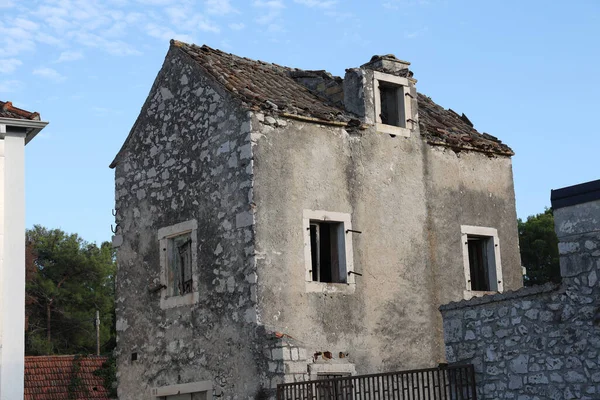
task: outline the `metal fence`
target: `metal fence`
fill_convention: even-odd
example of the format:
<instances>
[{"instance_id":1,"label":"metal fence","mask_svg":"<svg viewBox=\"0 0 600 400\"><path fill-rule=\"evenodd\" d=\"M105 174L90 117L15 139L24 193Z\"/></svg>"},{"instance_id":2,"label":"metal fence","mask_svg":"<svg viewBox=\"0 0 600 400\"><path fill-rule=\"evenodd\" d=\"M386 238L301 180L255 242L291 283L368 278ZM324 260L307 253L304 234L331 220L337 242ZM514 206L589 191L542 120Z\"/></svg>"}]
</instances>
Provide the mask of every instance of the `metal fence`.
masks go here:
<instances>
[{"instance_id":1,"label":"metal fence","mask_svg":"<svg viewBox=\"0 0 600 400\"><path fill-rule=\"evenodd\" d=\"M474 369L472 365L462 365L434 368L365 375L330 378L311 381L281 384L277 388L277 400L476 400L476 393Z\"/></svg>"}]
</instances>

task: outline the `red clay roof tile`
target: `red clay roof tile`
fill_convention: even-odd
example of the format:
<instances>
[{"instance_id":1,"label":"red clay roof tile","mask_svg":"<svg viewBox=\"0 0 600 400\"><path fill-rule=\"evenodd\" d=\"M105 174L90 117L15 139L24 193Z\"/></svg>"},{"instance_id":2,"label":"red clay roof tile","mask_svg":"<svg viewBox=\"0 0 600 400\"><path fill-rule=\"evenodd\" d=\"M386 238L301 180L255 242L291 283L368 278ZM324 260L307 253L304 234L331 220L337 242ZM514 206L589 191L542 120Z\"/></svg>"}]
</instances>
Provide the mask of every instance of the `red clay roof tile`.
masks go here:
<instances>
[{"instance_id":1,"label":"red clay roof tile","mask_svg":"<svg viewBox=\"0 0 600 400\"><path fill-rule=\"evenodd\" d=\"M107 357L101 356L68 356L31 356L25 357L25 379L24 400L54 400L81 399L108 400L108 392L103 385L103 378L93 373L101 368L103 363L107 361Z\"/></svg>"},{"instance_id":2,"label":"red clay roof tile","mask_svg":"<svg viewBox=\"0 0 600 400\"><path fill-rule=\"evenodd\" d=\"M11 101L6 102L0 101L0 118L11 118L15 119L36 120L40 120L40 115L36 112L30 112L13 106Z\"/></svg>"}]
</instances>

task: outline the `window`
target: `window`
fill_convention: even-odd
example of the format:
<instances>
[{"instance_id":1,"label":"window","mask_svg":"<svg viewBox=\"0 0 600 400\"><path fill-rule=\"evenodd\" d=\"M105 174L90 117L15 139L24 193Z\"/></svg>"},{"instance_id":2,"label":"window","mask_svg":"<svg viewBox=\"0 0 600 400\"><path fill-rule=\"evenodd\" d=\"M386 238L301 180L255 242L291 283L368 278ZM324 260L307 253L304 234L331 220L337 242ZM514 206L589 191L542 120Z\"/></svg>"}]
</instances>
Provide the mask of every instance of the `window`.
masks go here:
<instances>
[{"instance_id":1,"label":"window","mask_svg":"<svg viewBox=\"0 0 600 400\"><path fill-rule=\"evenodd\" d=\"M346 283L346 271L345 264L340 256L344 251L344 224L339 222L317 221L312 220L310 224L311 266L312 280L316 282Z\"/></svg>"},{"instance_id":2,"label":"window","mask_svg":"<svg viewBox=\"0 0 600 400\"><path fill-rule=\"evenodd\" d=\"M197 223L195 219L159 229L158 236L160 248L161 278L161 308L168 308L197 302L197 281L196 277L197 265Z\"/></svg>"},{"instance_id":3,"label":"window","mask_svg":"<svg viewBox=\"0 0 600 400\"><path fill-rule=\"evenodd\" d=\"M493 228L478 227L472 226L461 226L461 230L463 245L463 250L464 266L466 281L466 291L465 296L469 297L474 294L469 292L500 292L503 290L499 243L497 230Z\"/></svg>"},{"instance_id":4,"label":"window","mask_svg":"<svg viewBox=\"0 0 600 400\"><path fill-rule=\"evenodd\" d=\"M200 381L202 382L197 382L159 387L151 389L151 400L212 400L212 385L211 381Z\"/></svg>"},{"instance_id":5,"label":"window","mask_svg":"<svg viewBox=\"0 0 600 400\"><path fill-rule=\"evenodd\" d=\"M338 364L320 363L309 364L308 371L310 380L322 380L349 377L356 375L355 365L351 363Z\"/></svg>"},{"instance_id":6,"label":"window","mask_svg":"<svg viewBox=\"0 0 600 400\"><path fill-rule=\"evenodd\" d=\"M402 86L392 85L386 82L379 81L380 101L381 102L380 117L382 124L391 125L406 128L406 117L404 111L404 95Z\"/></svg>"},{"instance_id":7,"label":"window","mask_svg":"<svg viewBox=\"0 0 600 400\"><path fill-rule=\"evenodd\" d=\"M412 126L410 122L411 110L410 92L408 79L399 77L392 75L374 71L374 79L373 83L374 89L375 118L377 131L390 134L394 136L398 135L400 136L409 137Z\"/></svg>"},{"instance_id":8,"label":"window","mask_svg":"<svg viewBox=\"0 0 600 400\"><path fill-rule=\"evenodd\" d=\"M168 289L170 296L176 296L183 295L192 292L192 246L191 233L186 233L168 239L167 246L167 272L168 276L167 280L171 286Z\"/></svg>"},{"instance_id":9,"label":"window","mask_svg":"<svg viewBox=\"0 0 600 400\"><path fill-rule=\"evenodd\" d=\"M352 292L355 284L352 251L352 228L350 215L343 213L323 211L304 210L303 217L303 224L305 248L306 283L307 291L334 291Z\"/></svg>"}]
</instances>

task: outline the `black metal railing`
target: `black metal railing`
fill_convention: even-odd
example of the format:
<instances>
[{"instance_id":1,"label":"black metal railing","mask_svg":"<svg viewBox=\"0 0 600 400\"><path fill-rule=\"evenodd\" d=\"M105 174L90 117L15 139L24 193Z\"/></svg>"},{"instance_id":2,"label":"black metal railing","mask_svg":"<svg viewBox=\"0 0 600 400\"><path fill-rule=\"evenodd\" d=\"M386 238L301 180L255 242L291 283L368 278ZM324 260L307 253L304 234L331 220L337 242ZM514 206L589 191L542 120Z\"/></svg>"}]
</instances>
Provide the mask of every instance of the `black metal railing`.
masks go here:
<instances>
[{"instance_id":1,"label":"black metal railing","mask_svg":"<svg viewBox=\"0 0 600 400\"><path fill-rule=\"evenodd\" d=\"M435 368L394 372L366 375L351 376L292 383L279 384L277 388L277 400L476 400L476 391L474 369L472 365L462 365L458 366L447 366Z\"/></svg>"}]
</instances>

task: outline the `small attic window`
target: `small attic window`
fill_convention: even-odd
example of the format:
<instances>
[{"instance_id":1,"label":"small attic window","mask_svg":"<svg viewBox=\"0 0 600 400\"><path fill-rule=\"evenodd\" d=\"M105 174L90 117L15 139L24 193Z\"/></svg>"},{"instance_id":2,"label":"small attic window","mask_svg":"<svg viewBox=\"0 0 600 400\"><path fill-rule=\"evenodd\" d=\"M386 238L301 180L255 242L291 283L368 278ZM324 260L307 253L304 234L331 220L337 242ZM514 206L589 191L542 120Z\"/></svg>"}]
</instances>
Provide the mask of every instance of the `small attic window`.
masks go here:
<instances>
[{"instance_id":1,"label":"small attic window","mask_svg":"<svg viewBox=\"0 0 600 400\"><path fill-rule=\"evenodd\" d=\"M373 91L374 91L375 119L377 131L395 136L410 137L410 131L413 127L410 121L411 111L410 91L408 79L392 75L374 71Z\"/></svg>"},{"instance_id":2,"label":"small attic window","mask_svg":"<svg viewBox=\"0 0 600 400\"><path fill-rule=\"evenodd\" d=\"M380 116L382 124L390 125L399 127L406 128L406 119L404 103L404 92L402 86L394 85L379 81L380 102L381 102Z\"/></svg>"}]
</instances>

